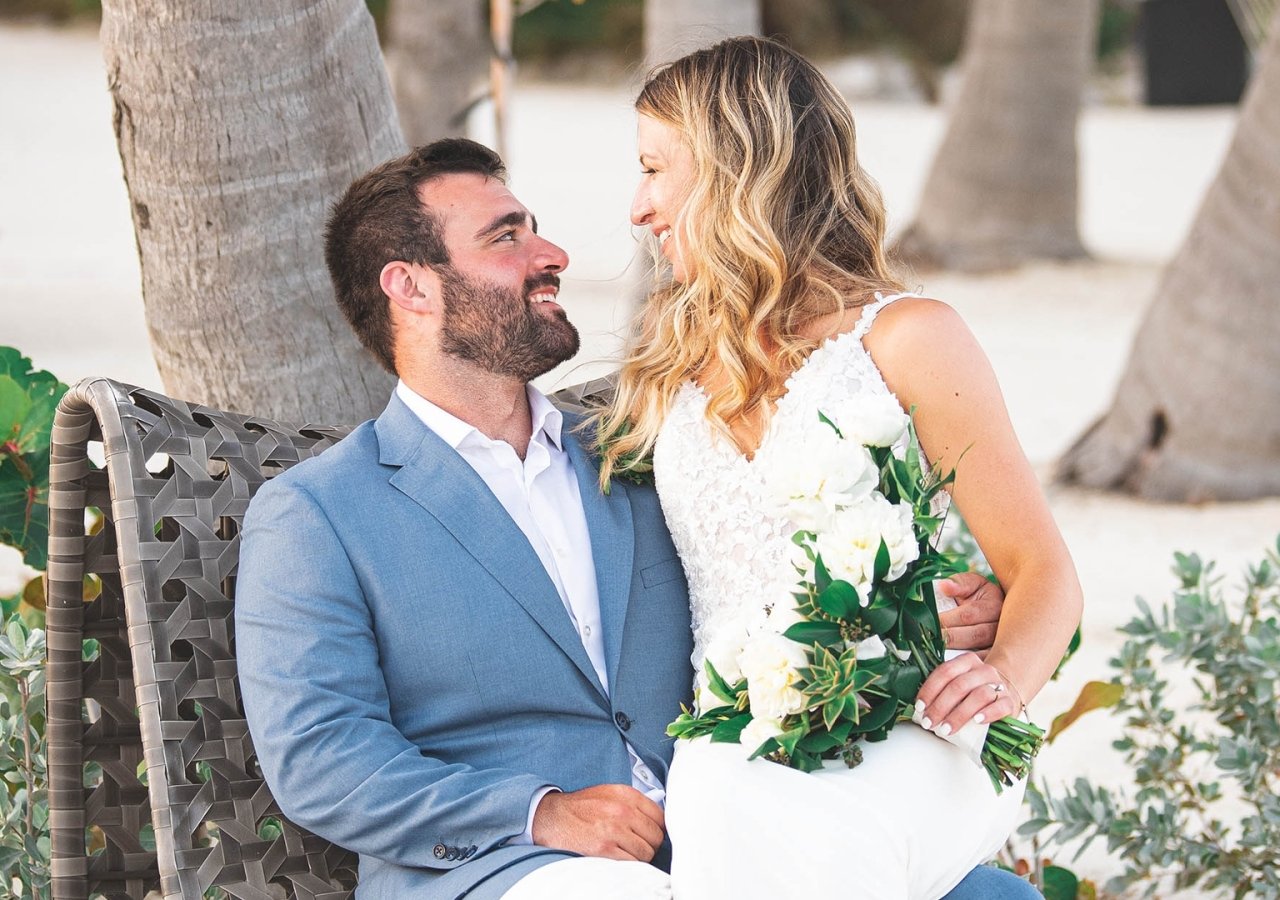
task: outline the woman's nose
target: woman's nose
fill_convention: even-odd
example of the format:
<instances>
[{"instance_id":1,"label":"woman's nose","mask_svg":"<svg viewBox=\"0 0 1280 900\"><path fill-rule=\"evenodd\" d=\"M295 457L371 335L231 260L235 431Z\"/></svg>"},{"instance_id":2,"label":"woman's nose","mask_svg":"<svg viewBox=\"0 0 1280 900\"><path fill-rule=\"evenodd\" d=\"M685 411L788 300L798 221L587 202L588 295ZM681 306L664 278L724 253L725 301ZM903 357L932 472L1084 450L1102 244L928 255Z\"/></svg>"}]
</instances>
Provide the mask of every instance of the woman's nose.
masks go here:
<instances>
[{"instance_id":1,"label":"woman's nose","mask_svg":"<svg viewBox=\"0 0 1280 900\"><path fill-rule=\"evenodd\" d=\"M637 190L633 199L630 212L630 220L633 225L640 226L648 223L653 214L653 208L646 189L642 184Z\"/></svg>"}]
</instances>

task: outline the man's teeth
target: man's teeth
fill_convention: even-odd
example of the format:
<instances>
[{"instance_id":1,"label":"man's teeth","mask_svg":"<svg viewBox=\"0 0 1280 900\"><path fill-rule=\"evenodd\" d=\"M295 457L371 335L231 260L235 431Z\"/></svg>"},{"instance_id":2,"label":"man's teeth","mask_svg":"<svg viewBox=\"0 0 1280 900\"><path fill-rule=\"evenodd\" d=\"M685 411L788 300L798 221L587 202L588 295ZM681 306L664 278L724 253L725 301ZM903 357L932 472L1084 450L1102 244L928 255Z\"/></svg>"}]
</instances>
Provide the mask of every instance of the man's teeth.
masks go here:
<instances>
[{"instance_id":1,"label":"man's teeth","mask_svg":"<svg viewBox=\"0 0 1280 900\"><path fill-rule=\"evenodd\" d=\"M536 303L542 303L550 301L554 301L557 295L553 293L540 293L531 295L530 298L531 302Z\"/></svg>"}]
</instances>

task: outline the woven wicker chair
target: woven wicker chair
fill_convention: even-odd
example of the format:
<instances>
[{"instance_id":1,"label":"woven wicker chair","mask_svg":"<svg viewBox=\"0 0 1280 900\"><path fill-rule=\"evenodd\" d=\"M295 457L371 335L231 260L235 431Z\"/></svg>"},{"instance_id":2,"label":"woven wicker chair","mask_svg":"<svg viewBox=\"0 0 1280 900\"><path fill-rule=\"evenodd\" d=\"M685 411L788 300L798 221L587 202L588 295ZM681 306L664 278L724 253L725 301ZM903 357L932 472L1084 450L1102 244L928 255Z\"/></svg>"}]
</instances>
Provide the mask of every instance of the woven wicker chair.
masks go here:
<instances>
[{"instance_id":1,"label":"woven wicker chair","mask_svg":"<svg viewBox=\"0 0 1280 900\"><path fill-rule=\"evenodd\" d=\"M202 407L105 379L86 379L70 390L59 406L52 439L47 627L48 652L47 725L54 899L77 900L98 896L139 900L157 890L166 898L224 897L335 900L350 897L356 878L355 856L285 820L262 779L241 707L234 652L233 597L242 519L252 495L266 479L327 448L347 433L345 428L300 428ZM573 409L609 388L602 380L558 393L559 405Z\"/></svg>"}]
</instances>

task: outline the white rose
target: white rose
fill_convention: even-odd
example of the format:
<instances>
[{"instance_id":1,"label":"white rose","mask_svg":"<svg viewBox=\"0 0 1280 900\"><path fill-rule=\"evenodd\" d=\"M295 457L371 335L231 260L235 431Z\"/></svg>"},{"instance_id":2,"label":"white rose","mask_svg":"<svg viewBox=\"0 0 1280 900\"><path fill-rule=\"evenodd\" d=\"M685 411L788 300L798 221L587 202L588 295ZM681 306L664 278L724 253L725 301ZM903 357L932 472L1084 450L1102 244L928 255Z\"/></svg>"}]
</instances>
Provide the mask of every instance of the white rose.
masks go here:
<instances>
[{"instance_id":1,"label":"white rose","mask_svg":"<svg viewBox=\"0 0 1280 900\"><path fill-rule=\"evenodd\" d=\"M888 546L891 567L884 580L892 581L900 577L919 555L913 525L913 511L908 504L892 504L881 494L876 492L868 498L839 512L833 517L830 527L818 536L814 546L833 578L847 581L856 588L865 606L869 599L871 584L874 576L875 560L882 540Z\"/></svg>"},{"instance_id":2,"label":"white rose","mask_svg":"<svg viewBox=\"0 0 1280 900\"><path fill-rule=\"evenodd\" d=\"M856 658L859 660L870 660L882 657L886 654L887 650L885 643L877 636L874 635L859 642L856 647Z\"/></svg>"},{"instance_id":3,"label":"white rose","mask_svg":"<svg viewBox=\"0 0 1280 900\"><path fill-rule=\"evenodd\" d=\"M770 498L800 530L820 531L826 527L833 512L866 496L878 486L879 471L866 448L854 442L843 440L827 425L807 431L805 440L786 446L778 446L768 459L765 478Z\"/></svg>"},{"instance_id":4,"label":"white rose","mask_svg":"<svg viewBox=\"0 0 1280 900\"><path fill-rule=\"evenodd\" d=\"M836 421L845 439L868 446L889 447L901 439L907 431L909 418L892 395L872 395L862 398Z\"/></svg>"},{"instance_id":5,"label":"white rose","mask_svg":"<svg viewBox=\"0 0 1280 900\"><path fill-rule=\"evenodd\" d=\"M914 528L914 512L911 506L905 503L890 504L885 499L881 507L882 516L881 523L883 539L886 543L890 558L890 570L885 576L887 581L894 581L904 574L908 566L919 557L919 547Z\"/></svg>"},{"instance_id":6,"label":"white rose","mask_svg":"<svg viewBox=\"0 0 1280 900\"><path fill-rule=\"evenodd\" d=\"M725 634L710 642L707 647L705 658L731 687L743 677L738 658L742 651L746 636L745 630L735 628L733 633Z\"/></svg>"},{"instance_id":7,"label":"white rose","mask_svg":"<svg viewBox=\"0 0 1280 900\"><path fill-rule=\"evenodd\" d=\"M753 716L780 720L787 715L797 712L804 708L804 697L799 688L801 681L798 669L809 665L808 654L802 645L771 631L764 631L749 638L739 659L742 671L748 681L748 695Z\"/></svg>"},{"instance_id":8,"label":"white rose","mask_svg":"<svg viewBox=\"0 0 1280 900\"><path fill-rule=\"evenodd\" d=\"M740 737L740 743L746 756L750 756L766 741L783 733L780 720L753 718L743 730Z\"/></svg>"}]
</instances>

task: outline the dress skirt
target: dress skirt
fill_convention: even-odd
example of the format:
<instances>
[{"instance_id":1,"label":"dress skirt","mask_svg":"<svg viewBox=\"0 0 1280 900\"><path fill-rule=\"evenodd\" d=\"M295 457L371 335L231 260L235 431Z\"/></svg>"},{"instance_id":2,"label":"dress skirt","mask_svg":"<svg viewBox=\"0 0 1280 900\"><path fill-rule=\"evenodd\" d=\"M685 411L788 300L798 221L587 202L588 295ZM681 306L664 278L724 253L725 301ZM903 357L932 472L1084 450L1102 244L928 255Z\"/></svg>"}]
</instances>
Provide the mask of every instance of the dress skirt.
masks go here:
<instances>
[{"instance_id":1,"label":"dress skirt","mask_svg":"<svg viewBox=\"0 0 1280 900\"><path fill-rule=\"evenodd\" d=\"M901 723L880 743L862 743L864 762L851 770L841 761L828 761L820 772L803 773L763 759L748 761L741 744L711 743L708 738L678 742L668 781L666 821L673 846L672 885L674 900L746 900L807 897L854 898L861 900L937 900L953 888L976 866L994 857L1016 825L1025 784L996 793L986 772L957 747L910 723Z\"/></svg>"}]
</instances>

